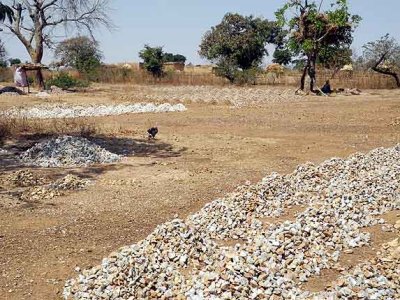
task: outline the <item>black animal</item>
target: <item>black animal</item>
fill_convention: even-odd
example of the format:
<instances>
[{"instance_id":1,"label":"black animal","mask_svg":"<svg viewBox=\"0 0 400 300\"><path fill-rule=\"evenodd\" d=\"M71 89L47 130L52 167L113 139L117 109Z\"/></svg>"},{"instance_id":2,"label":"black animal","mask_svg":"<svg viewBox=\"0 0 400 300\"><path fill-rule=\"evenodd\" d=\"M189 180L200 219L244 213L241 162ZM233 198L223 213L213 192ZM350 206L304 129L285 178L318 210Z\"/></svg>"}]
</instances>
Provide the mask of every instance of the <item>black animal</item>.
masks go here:
<instances>
[{"instance_id":1,"label":"black animal","mask_svg":"<svg viewBox=\"0 0 400 300\"><path fill-rule=\"evenodd\" d=\"M152 139L150 138L155 139L156 136L158 132L158 127L153 127L147 130L148 134L148 138L150 139Z\"/></svg>"}]
</instances>

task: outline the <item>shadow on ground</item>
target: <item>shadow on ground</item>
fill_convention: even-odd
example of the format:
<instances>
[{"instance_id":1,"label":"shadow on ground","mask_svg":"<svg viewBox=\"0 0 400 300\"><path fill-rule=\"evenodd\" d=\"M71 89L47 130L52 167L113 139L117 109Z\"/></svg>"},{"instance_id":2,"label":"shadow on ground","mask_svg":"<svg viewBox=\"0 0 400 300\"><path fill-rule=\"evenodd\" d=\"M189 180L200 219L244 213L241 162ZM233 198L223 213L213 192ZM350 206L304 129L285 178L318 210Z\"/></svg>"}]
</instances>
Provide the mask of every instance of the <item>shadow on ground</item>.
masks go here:
<instances>
[{"instance_id":1,"label":"shadow on ground","mask_svg":"<svg viewBox=\"0 0 400 300\"><path fill-rule=\"evenodd\" d=\"M180 157L183 152L187 151L187 148L185 147L175 150L171 144L164 142L160 140L136 139L116 137L101 136L97 136L89 139L109 151L120 155L127 156L147 157L158 158Z\"/></svg>"},{"instance_id":2,"label":"shadow on ground","mask_svg":"<svg viewBox=\"0 0 400 300\"><path fill-rule=\"evenodd\" d=\"M158 140L135 139L124 137L117 137L101 135L97 135L87 138L98 145L111 152L126 157L140 157L163 158L179 157L188 149L185 147L175 150L171 144ZM0 154L0 172L18 170L25 168L38 169L43 169L43 168L27 166L22 164L18 159L19 155L37 143L54 136L36 135L30 135L28 136L23 136L6 144L3 148L10 152L7 154ZM124 164L108 164L106 165L95 165L79 168L47 168L47 170L51 170L53 174L62 173L74 174L86 177L93 177L101 174L107 171L124 168Z\"/></svg>"}]
</instances>

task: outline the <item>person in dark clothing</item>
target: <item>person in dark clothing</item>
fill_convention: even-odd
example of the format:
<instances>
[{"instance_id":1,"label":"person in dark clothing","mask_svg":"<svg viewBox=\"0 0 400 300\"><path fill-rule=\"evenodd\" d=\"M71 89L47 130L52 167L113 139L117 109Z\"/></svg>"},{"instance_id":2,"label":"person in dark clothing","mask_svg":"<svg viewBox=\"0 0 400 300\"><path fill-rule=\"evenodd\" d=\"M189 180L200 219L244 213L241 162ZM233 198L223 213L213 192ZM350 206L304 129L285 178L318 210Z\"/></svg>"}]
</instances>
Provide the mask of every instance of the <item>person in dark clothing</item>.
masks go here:
<instances>
[{"instance_id":1,"label":"person in dark clothing","mask_svg":"<svg viewBox=\"0 0 400 300\"><path fill-rule=\"evenodd\" d=\"M330 87L330 82L328 79L325 84L321 89L321 91L325 94L331 94L332 92L331 85Z\"/></svg>"}]
</instances>

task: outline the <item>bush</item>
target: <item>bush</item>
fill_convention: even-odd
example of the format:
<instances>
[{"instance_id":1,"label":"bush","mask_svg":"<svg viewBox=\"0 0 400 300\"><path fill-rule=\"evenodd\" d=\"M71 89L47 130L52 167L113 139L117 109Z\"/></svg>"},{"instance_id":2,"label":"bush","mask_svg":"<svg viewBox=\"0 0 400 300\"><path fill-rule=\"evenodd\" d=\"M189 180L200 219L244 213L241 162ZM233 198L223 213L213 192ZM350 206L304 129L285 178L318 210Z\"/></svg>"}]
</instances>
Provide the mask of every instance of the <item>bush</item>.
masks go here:
<instances>
[{"instance_id":1,"label":"bush","mask_svg":"<svg viewBox=\"0 0 400 300\"><path fill-rule=\"evenodd\" d=\"M250 69L241 71L237 71L235 75L235 78L234 83L241 85L247 84L256 85L257 77L257 76L261 71L257 68L252 68Z\"/></svg>"},{"instance_id":2,"label":"bush","mask_svg":"<svg viewBox=\"0 0 400 300\"><path fill-rule=\"evenodd\" d=\"M85 87L90 86L88 82L77 79L65 72L60 72L62 73L59 73L54 77L46 81L46 89L50 89L51 86L56 86L62 89L67 90L73 88L81 87Z\"/></svg>"}]
</instances>

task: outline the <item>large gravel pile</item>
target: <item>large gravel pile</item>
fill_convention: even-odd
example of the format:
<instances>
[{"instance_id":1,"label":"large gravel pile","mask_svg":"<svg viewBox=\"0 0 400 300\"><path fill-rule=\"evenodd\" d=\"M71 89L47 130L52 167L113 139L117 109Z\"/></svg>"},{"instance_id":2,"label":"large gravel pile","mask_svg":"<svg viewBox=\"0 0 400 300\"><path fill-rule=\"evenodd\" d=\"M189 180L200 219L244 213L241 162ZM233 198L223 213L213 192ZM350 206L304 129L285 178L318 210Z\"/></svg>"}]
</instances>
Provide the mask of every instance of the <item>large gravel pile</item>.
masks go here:
<instances>
[{"instance_id":1,"label":"large gravel pile","mask_svg":"<svg viewBox=\"0 0 400 300\"><path fill-rule=\"evenodd\" d=\"M286 175L273 174L265 178L258 185L241 187L234 193L210 203L197 213L184 220L177 219L159 226L145 239L131 246L123 248L104 259L101 265L84 271L75 279L67 281L64 291L65 299L337 299L400 299L400 248L399 239L384 248L376 259L356 266L344 272L326 291L314 293L304 290L301 286L312 277L320 274L323 269L342 270L340 257L370 243L370 234L361 229L386 222L379 215L400 208L400 145L387 149L379 148L367 154L356 154L346 159L333 158L317 166L310 163L298 167L293 173ZM303 210L291 219L274 224L272 217L281 215L295 205L304 205ZM385 230L394 231L400 229L385 223ZM229 246L233 240L238 242L235 246Z\"/></svg>"},{"instance_id":2,"label":"large gravel pile","mask_svg":"<svg viewBox=\"0 0 400 300\"><path fill-rule=\"evenodd\" d=\"M113 163L119 161L121 157L102 148L96 144L82 137L62 136L63 137L54 138L37 144L22 154L20 158L25 163L29 165L44 167L76 167L99 163Z\"/></svg>"},{"instance_id":3,"label":"large gravel pile","mask_svg":"<svg viewBox=\"0 0 400 300\"><path fill-rule=\"evenodd\" d=\"M123 95L116 94L115 98L119 100L136 101L176 102L220 103L224 104L228 103L234 106L243 106L254 105L271 102L283 102L301 100L305 98L295 94L295 89L288 88L272 87L259 86L245 87L229 86L225 87L211 86L157 86L136 86L134 92L128 94L125 90Z\"/></svg>"},{"instance_id":4,"label":"large gravel pile","mask_svg":"<svg viewBox=\"0 0 400 300\"><path fill-rule=\"evenodd\" d=\"M82 106L57 105L41 105L24 109L14 109L3 112L4 115L15 117L47 119L54 118L66 118L89 117L93 117L115 115L119 115L131 113L154 113L177 112L186 111L186 107L182 104L177 104L173 105L166 103L159 105L151 103L138 103L134 104L103 105Z\"/></svg>"}]
</instances>

